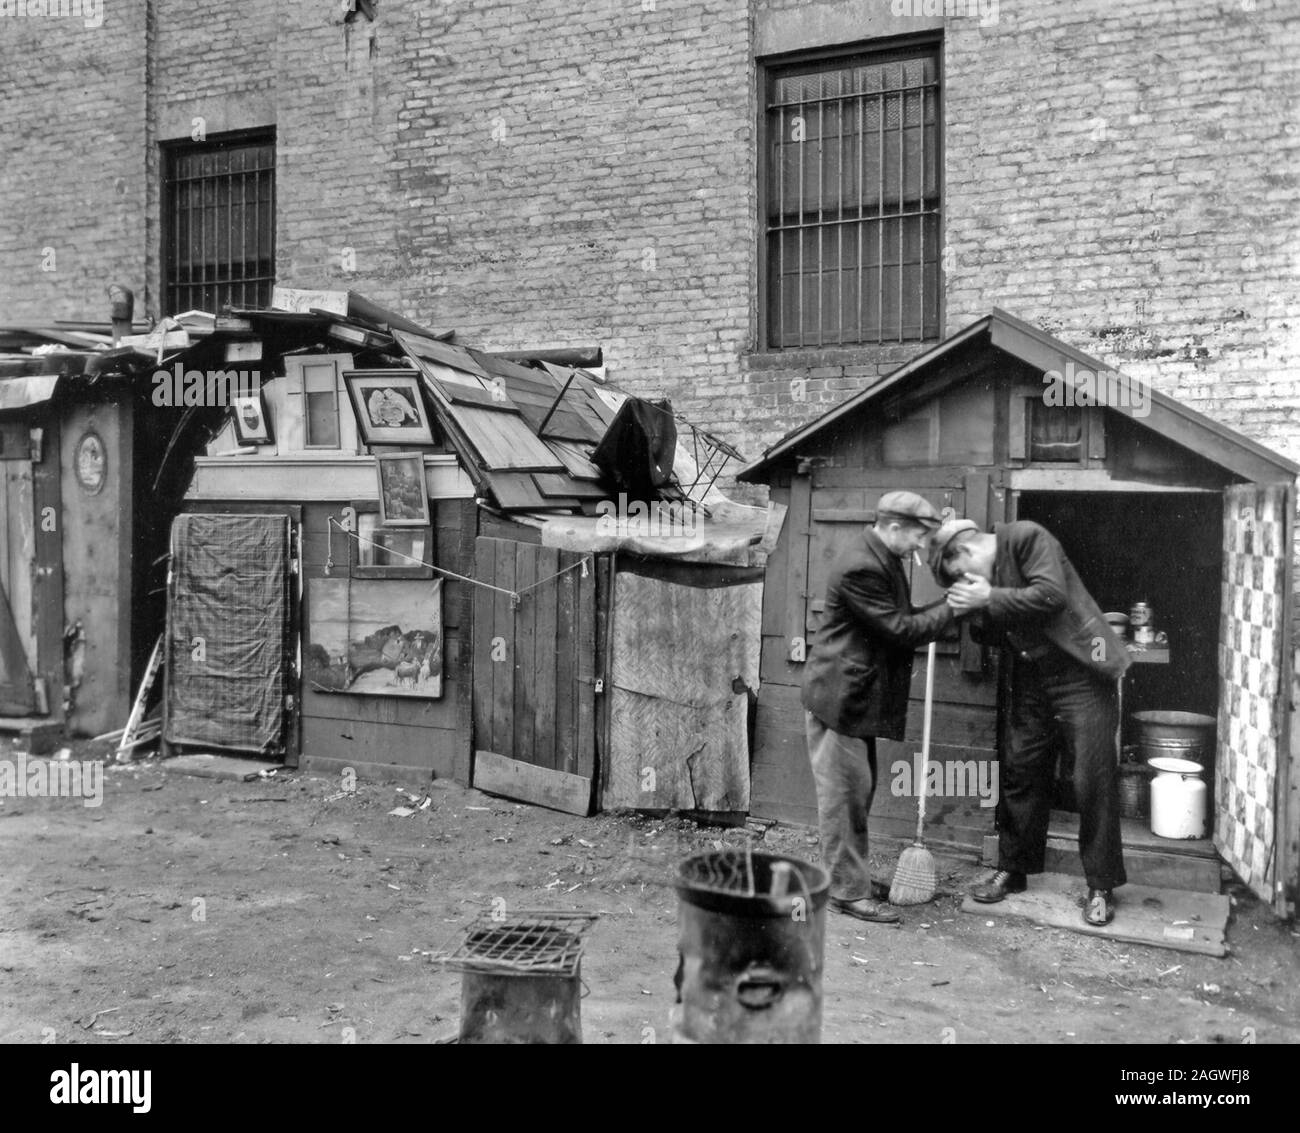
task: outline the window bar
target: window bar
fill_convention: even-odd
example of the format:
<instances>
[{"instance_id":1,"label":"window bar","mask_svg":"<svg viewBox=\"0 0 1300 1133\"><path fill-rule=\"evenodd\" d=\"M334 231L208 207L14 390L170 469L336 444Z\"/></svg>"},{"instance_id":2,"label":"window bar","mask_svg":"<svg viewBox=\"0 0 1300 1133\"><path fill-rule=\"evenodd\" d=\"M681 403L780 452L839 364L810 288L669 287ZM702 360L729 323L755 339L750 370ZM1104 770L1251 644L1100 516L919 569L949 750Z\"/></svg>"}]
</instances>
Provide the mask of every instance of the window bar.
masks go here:
<instances>
[{"instance_id":1,"label":"window bar","mask_svg":"<svg viewBox=\"0 0 1300 1133\"><path fill-rule=\"evenodd\" d=\"M200 265L202 286L200 292L201 299L198 306L202 306L206 301L209 286L207 244L208 236L209 206L209 194L210 183L205 176L197 183L200 191L201 221Z\"/></svg>"},{"instance_id":2,"label":"window bar","mask_svg":"<svg viewBox=\"0 0 1300 1133\"><path fill-rule=\"evenodd\" d=\"M824 259L825 185L824 168L826 157L824 111L825 105L824 101L818 103L819 123L819 134L817 142L818 157L817 236L817 276L815 305L817 314L816 346L821 347L825 342L823 323L824 283Z\"/></svg>"},{"instance_id":3,"label":"window bar","mask_svg":"<svg viewBox=\"0 0 1300 1133\"><path fill-rule=\"evenodd\" d=\"M885 148L884 134L887 119L886 114L885 97L882 92L878 99L878 153L879 161L877 186L878 214L876 235L877 243L877 320L875 341L883 343L884 335L883 310L884 273L883 252L884 224ZM882 74L881 84L883 89L884 83Z\"/></svg>"},{"instance_id":4,"label":"window bar","mask_svg":"<svg viewBox=\"0 0 1300 1133\"><path fill-rule=\"evenodd\" d=\"M239 182L241 191L240 224L240 252L241 262L244 266L245 276L247 273L248 258L247 239L248 230L247 191L249 171L245 168ZM241 291L241 301L240 306L246 308L255 305L251 300L246 286ZM260 160L254 163L255 168L260 164Z\"/></svg>"},{"instance_id":5,"label":"window bar","mask_svg":"<svg viewBox=\"0 0 1300 1133\"><path fill-rule=\"evenodd\" d=\"M225 228L226 256L228 266L228 281L226 291L226 298L228 305L233 299L235 294L237 270L234 253L233 218L233 163L227 154L227 168L225 178L225 188L227 217ZM219 301L213 311L214 316L219 313L221 305ZM237 273L241 279L243 272Z\"/></svg>"},{"instance_id":6,"label":"window bar","mask_svg":"<svg viewBox=\"0 0 1300 1133\"><path fill-rule=\"evenodd\" d=\"M856 299L858 328L857 341L864 342L863 319L865 300L863 292L863 255L862 240L865 208L864 191L865 172L864 143L865 96L858 92L855 96L858 121L858 193L856 230L857 234L857 257L858 275Z\"/></svg>"},{"instance_id":7,"label":"window bar","mask_svg":"<svg viewBox=\"0 0 1300 1133\"><path fill-rule=\"evenodd\" d=\"M261 210L263 174L261 168L262 163L259 156L256 174L253 217L253 243L260 273L261 267ZM304 391L304 413L306 408L306 400Z\"/></svg>"},{"instance_id":8,"label":"window bar","mask_svg":"<svg viewBox=\"0 0 1300 1133\"><path fill-rule=\"evenodd\" d=\"M788 270L785 240L786 235L784 190L787 173L786 118L783 106L778 111L780 118L780 128L778 134L774 166L777 172L778 188L778 220L777 311L777 344L782 347L786 345L786 331L784 316Z\"/></svg>"},{"instance_id":9,"label":"window bar","mask_svg":"<svg viewBox=\"0 0 1300 1133\"><path fill-rule=\"evenodd\" d=\"M920 182L918 189L921 215L919 219L919 260L918 267L919 301L918 308L919 312L918 339L925 340L925 301L926 297L925 226L926 222L925 205L926 199L925 144L926 126L925 87L918 92L920 113L919 132L919 165L918 174Z\"/></svg>"},{"instance_id":10,"label":"window bar","mask_svg":"<svg viewBox=\"0 0 1300 1133\"><path fill-rule=\"evenodd\" d=\"M168 309L163 312L164 316L178 309L174 305L179 289L180 264L182 260L180 236L182 209L188 205L188 198L184 196L178 180L175 176L177 169L176 154L170 154L169 161L173 178L173 186L169 195L172 207L171 214L173 240L169 253Z\"/></svg>"},{"instance_id":11,"label":"window bar","mask_svg":"<svg viewBox=\"0 0 1300 1133\"><path fill-rule=\"evenodd\" d=\"M846 101L842 96L838 104L839 118L839 128L837 162L837 211L842 221L845 210L844 175L845 157L844 134L844 120ZM839 223L836 227L837 243L837 256L838 344L844 344L844 279L843 256L843 225ZM839 73L839 88L843 96L845 73L842 69Z\"/></svg>"},{"instance_id":12,"label":"window bar","mask_svg":"<svg viewBox=\"0 0 1300 1133\"><path fill-rule=\"evenodd\" d=\"M803 128L803 137L800 141L798 149L799 179L797 215L799 224L797 231L798 247L798 281L797 286L798 344L801 348L804 344L804 305L803 301L804 283L804 235L803 231L804 203L806 136L807 122L801 108L799 118Z\"/></svg>"},{"instance_id":13,"label":"window bar","mask_svg":"<svg viewBox=\"0 0 1300 1133\"><path fill-rule=\"evenodd\" d=\"M902 215L904 211L905 161L906 91L900 94L899 150L899 195L897 203L898 251L897 280L898 312L898 341L903 342L904 320L903 299L904 235L905 221Z\"/></svg>"}]
</instances>

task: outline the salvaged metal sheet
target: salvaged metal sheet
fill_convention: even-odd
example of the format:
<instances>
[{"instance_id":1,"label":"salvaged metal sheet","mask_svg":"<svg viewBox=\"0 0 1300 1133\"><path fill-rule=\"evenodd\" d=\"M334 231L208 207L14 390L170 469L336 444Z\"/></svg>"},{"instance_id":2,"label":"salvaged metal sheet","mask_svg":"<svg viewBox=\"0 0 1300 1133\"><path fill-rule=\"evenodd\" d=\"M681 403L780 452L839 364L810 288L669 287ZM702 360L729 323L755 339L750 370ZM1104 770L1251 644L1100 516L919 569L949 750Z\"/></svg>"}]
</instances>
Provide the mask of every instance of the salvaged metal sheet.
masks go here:
<instances>
[{"instance_id":1,"label":"salvaged metal sheet","mask_svg":"<svg viewBox=\"0 0 1300 1133\"><path fill-rule=\"evenodd\" d=\"M681 575L703 585L689 585L622 570L615 576L611 654L609 773L604 788L603 807L735 812L748 810L750 798L748 728L749 692L758 688L762 583L758 581L727 585L708 585L708 575L724 581L726 571L697 568Z\"/></svg>"},{"instance_id":2,"label":"salvaged metal sheet","mask_svg":"<svg viewBox=\"0 0 1300 1133\"><path fill-rule=\"evenodd\" d=\"M1224 552L1219 657L1220 689L1215 780L1216 822L1213 844L1222 856L1261 899L1274 900L1277 835L1275 813L1280 731L1279 688L1284 632L1286 557L1290 553L1284 486L1247 484L1224 490Z\"/></svg>"}]
</instances>

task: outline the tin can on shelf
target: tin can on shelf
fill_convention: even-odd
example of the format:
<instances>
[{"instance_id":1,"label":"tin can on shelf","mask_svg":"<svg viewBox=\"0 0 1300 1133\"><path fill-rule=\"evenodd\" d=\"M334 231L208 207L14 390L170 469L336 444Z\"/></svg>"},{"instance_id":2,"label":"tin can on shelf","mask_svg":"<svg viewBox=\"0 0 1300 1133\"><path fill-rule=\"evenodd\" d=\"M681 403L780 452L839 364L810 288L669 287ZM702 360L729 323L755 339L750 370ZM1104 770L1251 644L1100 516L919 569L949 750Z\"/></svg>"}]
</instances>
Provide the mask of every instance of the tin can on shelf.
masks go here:
<instances>
[{"instance_id":1,"label":"tin can on shelf","mask_svg":"<svg viewBox=\"0 0 1300 1133\"><path fill-rule=\"evenodd\" d=\"M1135 640L1138 640L1136 632L1138 626L1154 627L1154 611L1148 603L1140 601L1132 605L1129 616L1129 625L1135 629Z\"/></svg>"}]
</instances>

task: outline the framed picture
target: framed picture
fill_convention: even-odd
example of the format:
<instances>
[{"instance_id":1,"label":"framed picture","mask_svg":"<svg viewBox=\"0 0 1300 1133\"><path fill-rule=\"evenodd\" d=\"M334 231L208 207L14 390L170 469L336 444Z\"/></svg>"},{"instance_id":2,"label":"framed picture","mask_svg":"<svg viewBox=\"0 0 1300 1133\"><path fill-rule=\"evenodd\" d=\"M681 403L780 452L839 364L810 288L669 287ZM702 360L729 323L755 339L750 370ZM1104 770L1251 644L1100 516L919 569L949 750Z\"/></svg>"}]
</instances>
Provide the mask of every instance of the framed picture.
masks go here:
<instances>
[{"instance_id":1,"label":"framed picture","mask_svg":"<svg viewBox=\"0 0 1300 1133\"><path fill-rule=\"evenodd\" d=\"M413 527L387 528L381 525L377 502L353 500L352 506L356 514L358 540L350 540L353 550L351 577L358 579L434 579L434 568L421 564L431 562L434 552L433 527ZM430 501L431 510L436 506Z\"/></svg>"},{"instance_id":2,"label":"framed picture","mask_svg":"<svg viewBox=\"0 0 1300 1133\"><path fill-rule=\"evenodd\" d=\"M308 641L305 652L304 678L316 692L435 698L442 696L442 581L365 581L330 578L309 579Z\"/></svg>"},{"instance_id":3,"label":"framed picture","mask_svg":"<svg viewBox=\"0 0 1300 1133\"><path fill-rule=\"evenodd\" d=\"M408 527L431 525L431 513L426 489L423 454L418 452L381 453L375 456L379 486L379 503L380 521L383 526Z\"/></svg>"},{"instance_id":4,"label":"framed picture","mask_svg":"<svg viewBox=\"0 0 1300 1133\"><path fill-rule=\"evenodd\" d=\"M242 446L272 444L273 440L263 399L260 392L251 394L231 396L230 401L231 415L236 441Z\"/></svg>"},{"instance_id":5,"label":"framed picture","mask_svg":"<svg viewBox=\"0 0 1300 1133\"><path fill-rule=\"evenodd\" d=\"M365 445L430 445L434 444L431 426L421 392L419 374L410 370L350 371L343 375L354 410L361 438Z\"/></svg>"}]
</instances>

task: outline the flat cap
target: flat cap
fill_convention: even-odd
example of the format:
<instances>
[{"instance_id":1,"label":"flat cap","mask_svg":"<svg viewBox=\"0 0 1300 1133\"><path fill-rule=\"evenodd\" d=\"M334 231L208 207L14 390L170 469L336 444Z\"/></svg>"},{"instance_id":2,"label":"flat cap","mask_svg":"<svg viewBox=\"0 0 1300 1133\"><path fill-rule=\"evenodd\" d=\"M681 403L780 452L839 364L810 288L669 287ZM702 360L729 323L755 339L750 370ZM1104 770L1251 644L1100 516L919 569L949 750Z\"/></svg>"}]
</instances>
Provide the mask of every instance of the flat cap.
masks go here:
<instances>
[{"instance_id":1,"label":"flat cap","mask_svg":"<svg viewBox=\"0 0 1300 1133\"><path fill-rule=\"evenodd\" d=\"M979 526L973 520L952 518L943 523L931 538L928 550L928 561L931 572L936 582L943 587L951 583L943 569L944 552L954 537L963 532L972 531L979 531Z\"/></svg>"},{"instance_id":2,"label":"flat cap","mask_svg":"<svg viewBox=\"0 0 1300 1133\"><path fill-rule=\"evenodd\" d=\"M908 491L891 491L881 497L877 506L876 513L878 518L904 520L922 524L937 529L942 524L942 517L931 504L918 494Z\"/></svg>"}]
</instances>

